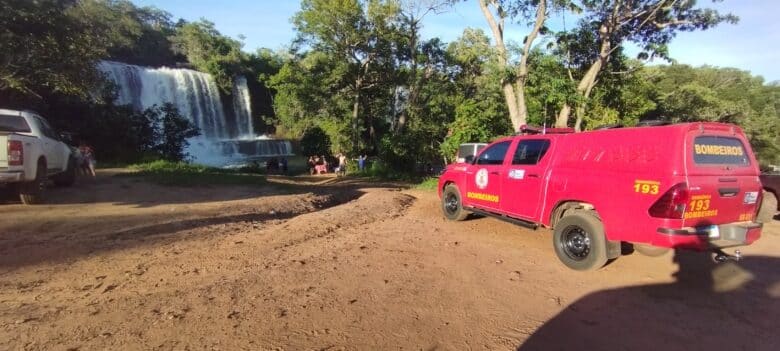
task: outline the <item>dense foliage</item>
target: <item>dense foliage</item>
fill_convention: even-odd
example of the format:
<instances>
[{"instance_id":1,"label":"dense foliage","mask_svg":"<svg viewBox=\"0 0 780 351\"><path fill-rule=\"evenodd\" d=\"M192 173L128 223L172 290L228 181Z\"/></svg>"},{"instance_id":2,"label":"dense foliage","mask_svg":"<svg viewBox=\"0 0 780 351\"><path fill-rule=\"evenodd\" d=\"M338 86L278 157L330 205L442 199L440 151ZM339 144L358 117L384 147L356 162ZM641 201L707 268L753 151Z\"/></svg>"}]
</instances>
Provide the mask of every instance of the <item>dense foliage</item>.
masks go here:
<instances>
[{"instance_id":1,"label":"dense foliage","mask_svg":"<svg viewBox=\"0 0 780 351\"><path fill-rule=\"evenodd\" d=\"M694 67L677 64L645 66L645 59L675 57L666 47L680 31L705 30L719 24L736 22L736 18L687 1L653 0L637 2L550 0L477 0L498 25L510 20L530 23L530 33L500 33L501 45L481 30L466 28L458 39L450 43L420 35L424 18L446 10L455 0L304 0L291 20L298 35L287 53L263 49L248 54L240 40L222 35L211 22L174 20L165 10L137 6L126 0L0 0L0 101L5 108L31 108L39 110L56 126L94 145L100 158L133 162L148 156L182 159L183 142L194 133L183 116L168 105L140 112L115 104L116 88L104 80L94 66L101 59L141 65L187 67L212 73L223 95L229 94L234 76L246 75L252 99L256 132L275 132L277 136L300 140L305 153L366 153L384 160L380 164L396 171L415 171L427 164L451 161L459 143L485 141L514 132L518 121L540 125L564 124L586 130L609 124L633 125L644 119L667 119L673 121L717 121L735 123L743 127L763 164L780 164L780 85L732 68ZM550 17L574 13L579 20L573 28L552 28ZM637 58L628 58L621 47L631 41L643 51Z\"/></svg>"}]
</instances>

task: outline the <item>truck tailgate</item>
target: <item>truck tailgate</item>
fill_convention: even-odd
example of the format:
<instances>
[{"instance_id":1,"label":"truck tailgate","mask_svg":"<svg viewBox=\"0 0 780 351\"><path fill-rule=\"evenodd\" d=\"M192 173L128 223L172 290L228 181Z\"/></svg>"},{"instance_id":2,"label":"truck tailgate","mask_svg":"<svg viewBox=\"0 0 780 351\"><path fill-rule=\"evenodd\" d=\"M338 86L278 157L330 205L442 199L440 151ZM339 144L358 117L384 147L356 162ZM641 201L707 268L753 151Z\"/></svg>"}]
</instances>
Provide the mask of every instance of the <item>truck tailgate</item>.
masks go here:
<instances>
[{"instance_id":1,"label":"truck tailgate","mask_svg":"<svg viewBox=\"0 0 780 351\"><path fill-rule=\"evenodd\" d=\"M4 168L8 167L8 155L7 148L8 144L7 139L8 139L7 134L0 133L0 168Z\"/></svg>"},{"instance_id":2,"label":"truck tailgate","mask_svg":"<svg viewBox=\"0 0 780 351\"><path fill-rule=\"evenodd\" d=\"M752 221L757 211L761 188L755 159L750 151L747 141L742 134L727 130L719 130L715 126L709 127L705 126L702 130L689 133L687 152L688 156L688 179L691 192L691 200L686 209L685 218L686 225L697 226Z\"/></svg>"}]
</instances>

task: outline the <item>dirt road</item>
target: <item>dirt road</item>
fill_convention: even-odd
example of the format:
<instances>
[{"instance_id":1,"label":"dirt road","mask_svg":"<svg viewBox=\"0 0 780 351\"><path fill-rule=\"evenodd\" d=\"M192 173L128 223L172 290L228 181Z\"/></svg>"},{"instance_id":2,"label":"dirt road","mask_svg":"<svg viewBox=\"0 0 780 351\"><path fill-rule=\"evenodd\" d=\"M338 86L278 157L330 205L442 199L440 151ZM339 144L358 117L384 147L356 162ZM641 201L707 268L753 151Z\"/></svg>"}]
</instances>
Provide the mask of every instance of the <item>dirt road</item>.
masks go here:
<instances>
[{"instance_id":1,"label":"dirt road","mask_svg":"<svg viewBox=\"0 0 780 351\"><path fill-rule=\"evenodd\" d=\"M137 178L101 176L96 182L53 191L52 205L30 207L9 203L0 205L0 350L201 350L362 350L385 349L424 350L696 350L700 349L775 350L780 344L778 325L780 305L780 226L776 220L757 244L743 249L745 261L715 266L704 255L680 254L651 259L637 254L626 255L600 271L583 273L568 270L555 259L548 230L531 231L486 217L455 223L442 220L435 193L353 181L318 182L318 178L293 180L294 185L254 187L183 188L154 186Z\"/></svg>"}]
</instances>

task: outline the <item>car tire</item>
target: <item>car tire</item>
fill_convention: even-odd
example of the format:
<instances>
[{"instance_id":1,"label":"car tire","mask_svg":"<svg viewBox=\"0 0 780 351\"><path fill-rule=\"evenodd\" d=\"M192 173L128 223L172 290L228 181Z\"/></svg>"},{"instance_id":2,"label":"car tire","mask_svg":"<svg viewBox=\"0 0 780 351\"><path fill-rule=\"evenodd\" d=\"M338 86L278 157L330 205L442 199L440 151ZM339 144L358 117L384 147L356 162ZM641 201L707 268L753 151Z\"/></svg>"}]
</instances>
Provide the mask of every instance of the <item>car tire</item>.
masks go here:
<instances>
[{"instance_id":1,"label":"car tire","mask_svg":"<svg viewBox=\"0 0 780 351\"><path fill-rule=\"evenodd\" d=\"M442 212L447 219L455 221L463 221L469 214L469 212L463 209L462 204L461 195L457 186L453 184L448 184L444 189L442 195Z\"/></svg>"},{"instance_id":2,"label":"car tire","mask_svg":"<svg viewBox=\"0 0 780 351\"><path fill-rule=\"evenodd\" d=\"M584 210L570 210L565 213L555 226L553 233L553 243L556 254L561 262L569 268L580 271L594 270L602 267L608 262L607 249L607 242L604 231L603 224L594 211Z\"/></svg>"},{"instance_id":3,"label":"car tire","mask_svg":"<svg viewBox=\"0 0 780 351\"><path fill-rule=\"evenodd\" d=\"M26 205L30 205L43 203L45 198L45 193L47 174L46 162L44 160L40 160L37 165L36 174L36 178L32 181L20 184L19 189L19 195L22 203Z\"/></svg>"},{"instance_id":4,"label":"car tire","mask_svg":"<svg viewBox=\"0 0 780 351\"><path fill-rule=\"evenodd\" d=\"M654 246L645 244L635 244L633 247L635 251L636 251L643 255L651 257L658 257L663 255L667 253L672 250L670 248Z\"/></svg>"},{"instance_id":5,"label":"car tire","mask_svg":"<svg viewBox=\"0 0 780 351\"><path fill-rule=\"evenodd\" d=\"M767 191L763 191L762 201L757 215L757 220L763 223L767 223L771 222L774 218L777 212L778 206L778 200L776 196L771 192Z\"/></svg>"},{"instance_id":6,"label":"car tire","mask_svg":"<svg viewBox=\"0 0 780 351\"><path fill-rule=\"evenodd\" d=\"M75 183L76 177L76 160L72 157L70 157L68 163L67 167L65 171L56 175L52 179L55 185L63 187L67 187L71 186Z\"/></svg>"}]
</instances>

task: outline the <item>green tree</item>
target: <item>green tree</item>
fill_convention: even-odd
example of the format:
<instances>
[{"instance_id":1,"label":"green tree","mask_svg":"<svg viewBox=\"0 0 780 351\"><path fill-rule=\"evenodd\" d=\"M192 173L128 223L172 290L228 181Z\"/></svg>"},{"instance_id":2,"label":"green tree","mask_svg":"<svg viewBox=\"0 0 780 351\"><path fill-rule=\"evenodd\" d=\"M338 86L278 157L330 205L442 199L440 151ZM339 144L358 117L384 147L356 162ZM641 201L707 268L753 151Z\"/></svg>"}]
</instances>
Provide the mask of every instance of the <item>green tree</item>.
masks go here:
<instances>
[{"instance_id":1,"label":"green tree","mask_svg":"<svg viewBox=\"0 0 780 351\"><path fill-rule=\"evenodd\" d=\"M579 54L583 61L582 72L576 88L583 101L588 99L597 83L597 79L615 53L626 42L634 43L642 49L641 58L659 57L668 58L668 45L678 32L705 30L713 27L723 22L736 23L739 18L730 14L721 14L715 9L698 7L695 1L657 0L635 1L605 0L581 0L581 6L584 17L581 21L577 30L581 33L590 33L590 37L582 34L581 38L591 37L596 39L588 42L597 44L591 49L587 49L592 45L581 45L586 51ZM571 112L571 104L565 104L561 109L556 122L557 126L563 127L568 125Z\"/></svg>"},{"instance_id":2,"label":"green tree","mask_svg":"<svg viewBox=\"0 0 780 351\"><path fill-rule=\"evenodd\" d=\"M190 156L186 153L186 149L189 145L188 139L200 135L199 129L190 121L181 115L177 108L169 102L161 106L154 106L148 109L145 113L150 114L158 127L156 139L157 143L153 148L163 159L171 161L184 161Z\"/></svg>"},{"instance_id":3,"label":"green tree","mask_svg":"<svg viewBox=\"0 0 780 351\"><path fill-rule=\"evenodd\" d=\"M374 125L369 121L365 121L372 116L361 112L361 105L365 104L365 94L392 79L393 57L391 53L399 12L396 1L371 0L366 3L356 0L333 1L323 0L302 0L301 9L293 18L293 23L299 36L297 41L310 45L313 50L322 53L335 61L333 73L328 83L335 83L339 90L351 96L351 124L352 146L347 149L354 152L360 148L361 116L364 120L363 124Z\"/></svg>"},{"instance_id":4,"label":"green tree","mask_svg":"<svg viewBox=\"0 0 780 351\"><path fill-rule=\"evenodd\" d=\"M89 19L78 16L81 4L73 0L44 0L38 1L16 0L2 0L0 4L0 101L15 101L28 105L43 100L44 96L54 93L71 94L86 96L99 79L94 63L106 55L107 39L104 24L92 24Z\"/></svg>"},{"instance_id":5,"label":"green tree","mask_svg":"<svg viewBox=\"0 0 780 351\"><path fill-rule=\"evenodd\" d=\"M200 21L180 24L171 38L172 46L175 52L185 56L189 62L201 71L211 73L221 90L227 94L231 91L233 80L236 75L246 73L242 64L246 58L241 49L243 45L240 41L224 36L215 28L214 23L201 19Z\"/></svg>"},{"instance_id":6,"label":"green tree","mask_svg":"<svg viewBox=\"0 0 780 351\"><path fill-rule=\"evenodd\" d=\"M323 129L319 127L311 127L304 132L300 140L301 149L304 156L311 156L316 155L318 156L331 154L331 146L330 139Z\"/></svg>"}]
</instances>

